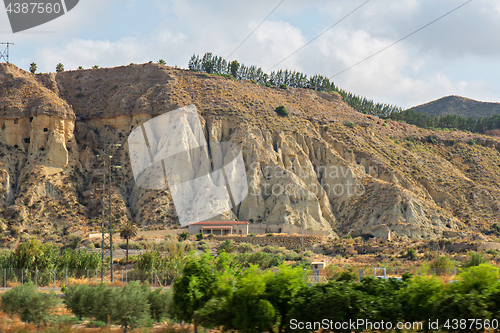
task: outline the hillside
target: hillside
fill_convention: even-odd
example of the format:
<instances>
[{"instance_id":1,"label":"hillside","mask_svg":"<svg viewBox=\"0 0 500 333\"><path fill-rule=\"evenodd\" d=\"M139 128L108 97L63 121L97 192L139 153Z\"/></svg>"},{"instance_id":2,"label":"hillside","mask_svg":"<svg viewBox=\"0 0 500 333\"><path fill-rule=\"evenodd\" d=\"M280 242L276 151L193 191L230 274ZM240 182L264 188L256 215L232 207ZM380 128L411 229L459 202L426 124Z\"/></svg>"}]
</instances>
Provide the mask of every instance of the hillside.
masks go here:
<instances>
[{"instance_id":1,"label":"hillside","mask_svg":"<svg viewBox=\"0 0 500 333\"><path fill-rule=\"evenodd\" d=\"M241 148L245 162L250 194L233 212L239 219L257 223L280 224L287 215L290 222L306 229L328 230L333 235L367 235L385 238L389 229L395 239L427 239L459 237L478 237L478 232L488 232L500 217L500 139L467 133L424 130L414 126L359 113L342 102L340 96L305 89L266 87L247 81L238 81L155 64L147 64L33 75L10 64L0 64L0 208L6 223L3 243L13 242L18 233L38 234L49 240L59 240L62 235L98 231L102 212L96 188L102 184L101 176L93 176L93 170L102 166L105 145L120 143L121 147L107 148L113 156L112 163L123 167L113 172L113 203L116 221L132 220L145 229L168 228L179 224L169 191L140 189L135 185L128 154L127 137L133 129L151 118L180 107L195 104L209 142L234 142ZM273 110L281 104L287 107L290 117L279 117ZM292 189L283 193L272 193L273 186Z\"/></svg>"},{"instance_id":2,"label":"hillside","mask_svg":"<svg viewBox=\"0 0 500 333\"><path fill-rule=\"evenodd\" d=\"M500 103L484 102L478 101L464 97L451 95L453 96L448 96L420 105L408 109L431 116L450 115L457 115L468 118L490 117L494 115L500 115Z\"/></svg>"}]
</instances>

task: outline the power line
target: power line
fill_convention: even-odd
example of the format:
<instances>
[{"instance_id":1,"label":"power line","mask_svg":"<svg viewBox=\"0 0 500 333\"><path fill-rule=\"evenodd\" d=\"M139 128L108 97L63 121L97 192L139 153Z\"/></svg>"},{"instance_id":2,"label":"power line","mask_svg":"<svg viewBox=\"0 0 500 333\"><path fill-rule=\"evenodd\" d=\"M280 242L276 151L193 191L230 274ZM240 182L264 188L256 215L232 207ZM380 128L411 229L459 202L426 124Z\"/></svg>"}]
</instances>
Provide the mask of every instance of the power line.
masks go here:
<instances>
[{"instance_id":1,"label":"power line","mask_svg":"<svg viewBox=\"0 0 500 333\"><path fill-rule=\"evenodd\" d=\"M308 42L292 53L268 69L267 72L269 71L283 62L295 54L318 38L331 29L341 22L360 8L370 1L371 0L366 0L366 1L356 8L339 20L319 34Z\"/></svg>"},{"instance_id":2,"label":"power line","mask_svg":"<svg viewBox=\"0 0 500 333\"><path fill-rule=\"evenodd\" d=\"M331 79L345 72L358 65L367 60L384 51L405 39L411 36L416 33L432 24L448 15L462 7L472 1L473 0L469 0L464 3L448 12L439 17L416 30L393 43L376 52L369 56L356 63L345 69L330 77L329 79Z\"/></svg>"},{"instance_id":3,"label":"power line","mask_svg":"<svg viewBox=\"0 0 500 333\"><path fill-rule=\"evenodd\" d=\"M265 22L273 13L285 0L281 0L281 2L271 11L257 27L241 42L226 58L227 59L242 46L249 37Z\"/></svg>"}]
</instances>

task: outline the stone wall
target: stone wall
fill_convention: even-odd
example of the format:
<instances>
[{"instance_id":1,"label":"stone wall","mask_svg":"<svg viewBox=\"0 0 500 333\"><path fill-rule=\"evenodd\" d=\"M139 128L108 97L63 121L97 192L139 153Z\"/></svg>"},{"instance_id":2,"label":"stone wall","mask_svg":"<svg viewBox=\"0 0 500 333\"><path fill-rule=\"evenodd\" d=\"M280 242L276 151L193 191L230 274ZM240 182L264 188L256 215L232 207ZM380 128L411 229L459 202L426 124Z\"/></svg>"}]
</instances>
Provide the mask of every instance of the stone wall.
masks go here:
<instances>
[{"instance_id":1,"label":"stone wall","mask_svg":"<svg viewBox=\"0 0 500 333\"><path fill-rule=\"evenodd\" d=\"M301 250L303 245L303 250L310 250L315 247L327 241L328 239L327 237L317 236L273 236L253 237L249 236L245 237L241 236L214 236L214 239L222 241L227 240L232 240L237 243L249 243L253 245L259 245L262 247L270 245L273 246L285 247L289 250Z\"/></svg>"}]
</instances>

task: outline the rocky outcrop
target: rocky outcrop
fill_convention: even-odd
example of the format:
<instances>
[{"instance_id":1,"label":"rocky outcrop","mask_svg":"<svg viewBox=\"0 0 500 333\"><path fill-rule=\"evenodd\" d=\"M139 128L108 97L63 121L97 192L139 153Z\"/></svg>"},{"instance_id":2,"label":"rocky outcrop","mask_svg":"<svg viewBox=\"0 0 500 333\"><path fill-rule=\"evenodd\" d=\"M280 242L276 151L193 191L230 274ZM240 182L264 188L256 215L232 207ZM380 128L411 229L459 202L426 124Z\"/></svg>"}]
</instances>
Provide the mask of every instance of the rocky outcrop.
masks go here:
<instances>
[{"instance_id":1,"label":"rocky outcrop","mask_svg":"<svg viewBox=\"0 0 500 333\"><path fill-rule=\"evenodd\" d=\"M110 199L102 200L102 186L111 184L111 204L114 222L130 220L144 227L152 226L167 227L179 223L169 190L146 190L135 185L127 143L128 135L142 123L171 110L193 104L197 107L207 143L230 142L240 146L246 166L249 196L228 214L249 222L273 224L292 223L305 229L324 230L332 234L384 238L390 233L393 238L415 239L452 238L487 230L500 216L499 194L500 168L499 140L456 132L434 132L358 113L343 103L338 95L291 88L284 90L151 64L47 74L31 75L9 64L0 64L0 207L11 228L15 225L33 233L50 234L61 228L98 230L103 207L108 211ZM285 105L290 113L288 118L278 117L273 110L279 105ZM427 143L429 134L437 139ZM476 145L469 144L474 136ZM103 173L111 168L112 174Z\"/></svg>"}]
</instances>

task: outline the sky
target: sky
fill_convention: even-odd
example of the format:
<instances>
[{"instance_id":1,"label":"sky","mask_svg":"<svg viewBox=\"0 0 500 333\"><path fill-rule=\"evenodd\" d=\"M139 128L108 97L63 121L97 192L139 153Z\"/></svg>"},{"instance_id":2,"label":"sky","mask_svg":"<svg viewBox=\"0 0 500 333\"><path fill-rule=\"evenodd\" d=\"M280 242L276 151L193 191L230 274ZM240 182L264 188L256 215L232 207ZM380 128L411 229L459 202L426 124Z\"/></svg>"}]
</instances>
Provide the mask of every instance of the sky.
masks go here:
<instances>
[{"instance_id":1,"label":"sky","mask_svg":"<svg viewBox=\"0 0 500 333\"><path fill-rule=\"evenodd\" d=\"M282 0L81 0L75 8L59 18L40 26L14 34L11 29L5 9L0 7L0 41L15 43L10 52L10 62L27 71L30 63L35 61L40 72L54 72L57 63L63 63L66 70L92 66L111 67L164 59L168 65L186 68L189 58L194 54L209 52L226 58ZM458 95L482 101L500 102L500 0L474 0L454 12L388 49L332 79L340 88L382 103L388 103L407 108L450 95ZM369 0L366 4L300 51L274 68L296 70L310 75L319 74L330 77L398 40L467 1L465 0ZM367 0L285 0L229 59L248 65L257 65L266 71Z\"/></svg>"}]
</instances>

